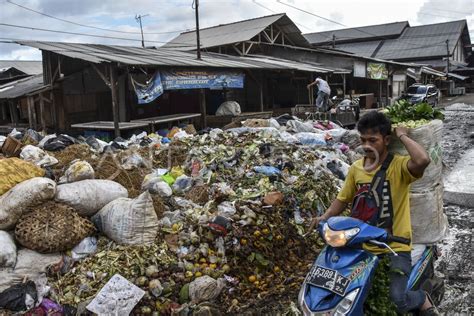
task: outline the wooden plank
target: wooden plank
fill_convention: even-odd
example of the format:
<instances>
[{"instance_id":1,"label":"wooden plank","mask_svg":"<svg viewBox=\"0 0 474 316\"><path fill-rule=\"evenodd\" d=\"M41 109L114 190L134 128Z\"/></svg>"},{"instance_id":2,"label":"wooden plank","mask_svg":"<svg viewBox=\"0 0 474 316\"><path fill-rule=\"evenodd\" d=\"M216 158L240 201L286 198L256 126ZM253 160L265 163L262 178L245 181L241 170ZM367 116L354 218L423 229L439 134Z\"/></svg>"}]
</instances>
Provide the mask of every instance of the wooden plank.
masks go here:
<instances>
[{"instance_id":1,"label":"wooden plank","mask_svg":"<svg viewBox=\"0 0 474 316\"><path fill-rule=\"evenodd\" d=\"M95 64L91 63L92 68L94 69L101 78L106 84L106 85L110 87L111 85L111 80L109 81L105 74L103 74L100 70Z\"/></svg>"},{"instance_id":2,"label":"wooden plank","mask_svg":"<svg viewBox=\"0 0 474 316\"><path fill-rule=\"evenodd\" d=\"M33 97L29 96L31 97L27 97L27 104L28 114L29 128L32 129L34 128L34 124L33 111L34 103Z\"/></svg>"},{"instance_id":3,"label":"wooden plank","mask_svg":"<svg viewBox=\"0 0 474 316\"><path fill-rule=\"evenodd\" d=\"M118 100L117 85L118 83L116 77L116 71L117 71L114 65L110 65L110 81L111 85L110 85L112 97L112 101L113 115L114 125L115 137L120 137L120 133L119 122L120 118L119 113L119 107Z\"/></svg>"},{"instance_id":4,"label":"wooden plank","mask_svg":"<svg viewBox=\"0 0 474 316\"><path fill-rule=\"evenodd\" d=\"M202 129L207 128L207 119L206 106L205 91L204 89L200 89L199 92L199 98L200 110L202 115L201 120Z\"/></svg>"},{"instance_id":5,"label":"wooden plank","mask_svg":"<svg viewBox=\"0 0 474 316\"><path fill-rule=\"evenodd\" d=\"M44 99L42 98L42 94L40 94L40 111L41 123L42 129L46 134L46 122L44 106Z\"/></svg>"},{"instance_id":6,"label":"wooden plank","mask_svg":"<svg viewBox=\"0 0 474 316\"><path fill-rule=\"evenodd\" d=\"M147 122L152 124L156 124L170 122L183 120L201 117L201 113L185 113L183 114L175 114L163 116L159 116L133 120L130 122Z\"/></svg>"}]
</instances>

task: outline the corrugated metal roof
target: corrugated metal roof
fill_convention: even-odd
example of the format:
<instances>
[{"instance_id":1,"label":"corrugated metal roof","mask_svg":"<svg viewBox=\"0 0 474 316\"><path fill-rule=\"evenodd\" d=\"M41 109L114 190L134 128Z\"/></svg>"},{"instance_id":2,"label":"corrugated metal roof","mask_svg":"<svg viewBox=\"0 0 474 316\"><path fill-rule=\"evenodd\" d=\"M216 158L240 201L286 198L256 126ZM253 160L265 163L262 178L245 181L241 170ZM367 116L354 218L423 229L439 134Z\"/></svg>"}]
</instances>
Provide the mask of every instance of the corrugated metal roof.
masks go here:
<instances>
[{"instance_id":1,"label":"corrugated metal roof","mask_svg":"<svg viewBox=\"0 0 474 316\"><path fill-rule=\"evenodd\" d=\"M354 54L369 57L371 57L381 42L379 39L375 41L364 42L350 43L336 44L335 48L339 50L350 52Z\"/></svg>"},{"instance_id":2,"label":"corrugated metal roof","mask_svg":"<svg viewBox=\"0 0 474 316\"><path fill-rule=\"evenodd\" d=\"M43 78L42 74L38 74L30 77L14 81L0 86L0 99L11 99L19 97L39 90L47 86L43 82Z\"/></svg>"},{"instance_id":3,"label":"corrugated metal roof","mask_svg":"<svg viewBox=\"0 0 474 316\"><path fill-rule=\"evenodd\" d=\"M407 28L404 32L398 39L388 40L386 41L376 55L377 58L388 59L408 59L441 56L446 56L446 40L449 40L449 47L450 53L452 53L466 25L466 20L457 21L411 27Z\"/></svg>"},{"instance_id":4,"label":"corrugated metal roof","mask_svg":"<svg viewBox=\"0 0 474 316\"><path fill-rule=\"evenodd\" d=\"M287 15L283 13L246 20L200 29L200 42L202 48L207 48L226 45L250 40L268 27L273 24L277 25L284 33L288 35L295 45L307 47L309 44L301 33L301 32L291 19L286 16ZM186 50L196 50L196 31L190 31L182 33L161 47L176 48Z\"/></svg>"},{"instance_id":5,"label":"corrugated metal roof","mask_svg":"<svg viewBox=\"0 0 474 316\"><path fill-rule=\"evenodd\" d=\"M247 60L241 57L212 53L202 53L202 60L197 60L195 53L174 50L161 48L156 49L152 48L90 44L65 43L55 42L23 41L18 41L17 43L62 55L95 63L110 63L114 62L129 65L171 66L196 67L234 68L255 69L287 69L288 67Z\"/></svg>"},{"instance_id":6,"label":"corrugated metal roof","mask_svg":"<svg viewBox=\"0 0 474 316\"><path fill-rule=\"evenodd\" d=\"M180 51L169 49L155 49L136 47L114 46L90 44L82 44L49 42L23 41L19 44L25 45L52 52L73 58L81 59L95 63L108 62L116 62L128 65L178 66L194 66L229 68L258 69L291 70L296 70L326 73L331 72L344 73L348 70L332 68L317 64L256 55L249 57L233 56L215 53L202 53L202 60L197 60L195 53Z\"/></svg>"},{"instance_id":7,"label":"corrugated metal roof","mask_svg":"<svg viewBox=\"0 0 474 316\"><path fill-rule=\"evenodd\" d=\"M43 72L42 63L42 61L31 61L11 60L0 60L0 69L9 68L15 68L25 73L25 74L32 75L39 74Z\"/></svg>"},{"instance_id":8,"label":"corrugated metal roof","mask_svg":"<svg viewBox=\"0 0 474 316\"><path fill-rule=\"evenodd\" d=\"M386 38L393 37L398 37L409 24L407 20L402 22L396 22L362 27L341 29L322 32L303 34L309 43L316 45L332 42L334 34L336 37L336 42L353 41L373 38L376 37L382 37Z\"/></svg>"}]
</instances>

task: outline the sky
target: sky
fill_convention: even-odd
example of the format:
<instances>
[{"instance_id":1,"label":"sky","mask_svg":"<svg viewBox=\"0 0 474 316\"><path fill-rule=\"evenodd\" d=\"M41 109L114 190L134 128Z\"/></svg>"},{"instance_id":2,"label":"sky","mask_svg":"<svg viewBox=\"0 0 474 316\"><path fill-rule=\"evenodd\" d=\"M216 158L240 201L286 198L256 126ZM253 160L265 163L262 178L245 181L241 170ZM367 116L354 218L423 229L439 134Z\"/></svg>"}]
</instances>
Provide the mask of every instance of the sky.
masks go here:
<instances>
[{"instance_id":1,"label":"sky","mask_svg":"<svg viewBox=\"0 0 474 316\"><path fill-rule=\"evenodd\" d=\"M109 44L141 46L140 28L135 15L143 15L142 21L146 46L160 46L183 31L195 29L195 18L192 0L4 0L0 0L0 60L41 60L41 52L36 49L9 43L13 39ZM474 44L474 0L290 0L199 0L200 28L278 13L286 13L297 25L303 33L307 33L362 26L408 20L411 26L467 19L471 40ZM94 35L89 36L32 30L27 27L58 31ZM328 21L290 7L288 5L296 7L333 21ZM73 23L58 20L66 20ZM99 36L114 37L105 38Z\"/></svg>"}]
</instances>

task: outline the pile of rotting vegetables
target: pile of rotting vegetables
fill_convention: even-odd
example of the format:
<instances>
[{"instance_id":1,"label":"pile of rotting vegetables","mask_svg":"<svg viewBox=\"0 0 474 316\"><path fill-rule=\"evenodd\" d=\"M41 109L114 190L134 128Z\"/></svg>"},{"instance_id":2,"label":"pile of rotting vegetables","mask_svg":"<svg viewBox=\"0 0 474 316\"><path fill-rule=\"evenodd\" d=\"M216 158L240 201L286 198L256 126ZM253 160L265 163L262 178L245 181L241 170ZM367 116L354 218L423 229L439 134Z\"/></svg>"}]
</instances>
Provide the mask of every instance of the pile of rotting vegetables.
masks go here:
<instances>
[{"instance_id":1,"label":"pile of rotting vegetables","mask_svg":"<svg viewBox=\"0 0 474 316\"><path fill-rule=\"evenodd\" d=\"M77 263L63 275L57 272L51 276L54 297L59 303L74 305L90 300L112 275L118 273L148 292L134 309L134 313L146 315L156 311L163 315L182 308L182 304L189 303L189 283L199 276L208 275L216 279L223 278L227 284L217 299L211 304L204 302L192 307L229 313L285 311L295 301L300 285L323 244L316 233L303 237L311 218L325 209L336 195L341 182L326 166L326 158L330 157L350 164L350 158L332 147L311 147L287 143L279 138L262 132L249 132L237 136L231 133L209 134L183 139L164 148L136 150L156 168L165 168L171 165L171 175L197 174L195 183L188 191L165 198L154 196L155 211L162 217L168 212L182 208L174 199L180 196L186 208L170 226L162 228L154 244L139 246L122 246L101 237L95 254ZM107 170L103 177L119 182L137 195L144 176L148 172L139 167L133 170L118 172ZM214 230L207 223L218 211L219 206L232 213L224 231ZM80 157L99 169L100 156ZM154 280L159 280L162 290L159 296L153 294ZM257 172L255 167L267 167L272 169ZM120 157L128 154L126 150L114 154ZM59 153L60 164L67 165L69 161L62 161Z\"/></svg>"},{"instance_id":2,"label":"pile of rotting vegetables","mask_svg":"<svg viewBox=\"0 0 474 316\"><path fill-rule=\"evenodd\" d=\"M83 259L73 260L69 251L65 253L61 262L48 268L48 283L52 287L48 297L62 306L70 305L86 313L85 307L114 274L119 274L145 291L145 294L132 311L135 315L166 315L178 312L198 315L226 313L239 314L298 314L296 300L300 286L323 245L316 231L306 235L311 219L324 211L336 196L350 165L359 156L351 149L358 134L333 125L334 129L311 132L288 132L281 128L240 128L228 131L215 129L201 134L189 135L179 130L181 137L163 137L143 134L128 140L119 139L104 147L104 143L94 139L76 139L75 143L60 150L47 153L59 160L50 170L58 177L62 176L69 165L76 159L88 162L94 169L96 179L107 179L119 183L127 189L129 198L139 197L151 175L157 175L173 189L171 196L152 192L153 206L160 223L158 234L154 242L140 245L121 245L111 240L99 231L95 235L98 239L96 250ZM193 283L204 279L211 282L197 290Z\"/></svg>"}]
</instances>

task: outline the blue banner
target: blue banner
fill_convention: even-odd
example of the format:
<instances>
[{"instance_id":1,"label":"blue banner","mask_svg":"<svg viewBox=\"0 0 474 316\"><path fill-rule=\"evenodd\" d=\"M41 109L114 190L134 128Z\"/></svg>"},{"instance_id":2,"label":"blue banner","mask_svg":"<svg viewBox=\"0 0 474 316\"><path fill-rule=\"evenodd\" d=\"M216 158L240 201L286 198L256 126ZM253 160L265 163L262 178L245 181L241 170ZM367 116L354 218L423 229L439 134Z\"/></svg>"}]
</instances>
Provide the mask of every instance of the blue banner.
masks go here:
<instances>
[{"instance_id":1,"label":"blue banner","mask_svg":"<svg viewBox=\"0 0 474 316\"><path fill-rule=\"evenodd\" d=\"M163 87L160 74L158 71L151 80L145 84L141 84L137 82L132 79L132 84L138 99L138 104L145 104L151 102L163 94Z\"/></svg>"},{"instance_id":2,"label":"blue banner","mask_svg":"<svg viewBox=\"0 0 474 316\"><path fill-rule=\"evenodd\" d=\"M244 88L244 74L240 72L224 71L200 71L196 70L186 71L175 70L173 71L161 71L161 78L164 90L189 89L207 88L212 89L235 88Z\"/></svg>"}]
</instances>

